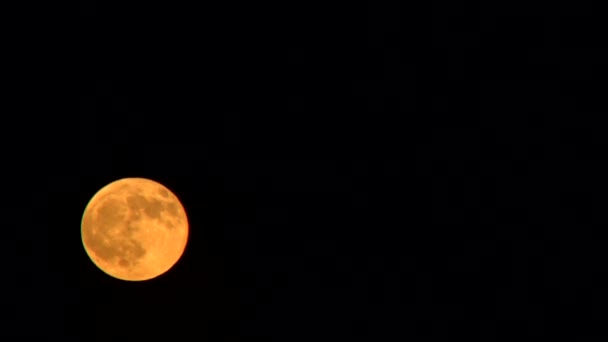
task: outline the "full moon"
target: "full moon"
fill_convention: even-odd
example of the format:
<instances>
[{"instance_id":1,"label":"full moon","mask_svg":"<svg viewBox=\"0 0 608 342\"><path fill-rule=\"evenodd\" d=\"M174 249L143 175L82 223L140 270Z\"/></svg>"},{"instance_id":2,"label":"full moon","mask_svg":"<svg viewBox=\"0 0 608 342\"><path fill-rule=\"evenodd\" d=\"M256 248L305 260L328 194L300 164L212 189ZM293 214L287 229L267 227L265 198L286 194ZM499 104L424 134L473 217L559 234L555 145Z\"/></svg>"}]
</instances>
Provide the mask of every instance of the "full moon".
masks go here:
<instances>
[{"instance_id":1,"label":"full moon","mask_svg":"<svg viewBox=\"0 0 608 342\"><path fill-rule=\"evenodd\" d=\"M96 266L109 275L122 280L133 281L140 281L152 279L166 272L175 265L184 252L188 238L189 227L185 210L176 195L160 183L144 178L124 178L113 182L100 189L91 199L87 205L83 214L81 227L82 241L87 254Z\"/></svg>"}]
</instances>

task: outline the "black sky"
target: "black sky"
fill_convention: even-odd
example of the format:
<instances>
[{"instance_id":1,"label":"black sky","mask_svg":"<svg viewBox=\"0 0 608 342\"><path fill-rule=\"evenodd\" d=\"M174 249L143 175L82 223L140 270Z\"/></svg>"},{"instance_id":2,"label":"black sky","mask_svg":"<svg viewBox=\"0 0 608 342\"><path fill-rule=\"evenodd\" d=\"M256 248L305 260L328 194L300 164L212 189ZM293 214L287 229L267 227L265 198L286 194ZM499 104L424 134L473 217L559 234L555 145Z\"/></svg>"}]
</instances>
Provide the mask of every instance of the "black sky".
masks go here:
<instances>
[{"instance_id":1,"label":"black sky","mask_svg":"<svg viewBox=\"0 0 608 342\"><path fill-rule=\"evenodd\" d=\"M545 229L528 215L560 217L548 203L538 211L536 205L547 194L567 197L550 186L559 176L542 172L559 159L552 140L540 138L562 135L547 117L527 120L512 115L534 99L543 75L523 72L511 60L528 61L531 55L542 66L544 37L519 33L528 41L510 40L512 48L500 43L513 33L507 29L483 30L484 50L470 56L480 37L459 27L459 19L441 15L424 17L410 11L404 20L395 8L229 6L196 8L112 8L88 4L77 8L37 10L30 19L13 25L10 71L15 74L3 98L14 101L2 124L2 172L7 187L16 190L4 217L14 219L16 239L6 237L8 275L1 280L10 318L4 323L19 339L130 340L271 341L367 340L390 341L399 333L413 338L454 333L446 324L464 318L479 325L471 310L493 320L489 325L500 335L500 323L529 326L547 320L548 294L535 301L560 268L545 263ZM110 278L90 261L80 241L80 219L90 198L104 185L124 177L147 177L168 186L183 202L190 222L190 238L182 259L167 273L149 282L131 283ZM498 88L481 82L472 70L481 65L487 78L513 77ZM469 292L486 293L493 309L479 310ZM557 101L547 90L541 102ZM559 238L568 236L568 229L560 229Z\"/></svg>"},{"instance_id":2,"label":"black sky","mask_svg":"<svg viewBox=\"0 0 608 342\"><path fill-rule=\"evenodd\" d=\"M496 313L493 329L497 335L564 336L600 326L597 310L605 301L599 293L605 287L597 272L605 267L598 264L605 248L598 245L603 241L600 194L605 190L605 183L601 178L605 170L600 159L603 136L597 83L601 74L602 56L595 42L599 31L598 21L586 17L546 12L542 15L488 16L483 20L482 78L486 84L480 104L485 140L493 142L482 148L487 162L481 170L492 209L488 211L491 230L496 242L490 254L496 257L485 267L493 272L496 292L489 296Z\"/></svg>"},{"instance_id":3,"label":"black sky","mask_svg":"<svg viewBox=\"0 0 608 342\"><path fill-rule=\"evenodd\" d=\"M12 90L25 96L15 111L20 124L5 124L5 171L16 174L11 185L21 188L19 208L40 207L35 211L22 210L31 222L13 245L18 262L11 265L19 276L5 278L15 303L10 322L22 336L42 336L91 341L160 339L214 341L304 341L376 334L367 323L378 312L366 310L375 300L365 294L377 278L365 270L382 269L375 239L378 223L370 209L380 198L372 194L384 189L383 177L397 171L389 168L373 174L379 163L396 166L398 159L376 144L394 139L391 135L379 136L370 119L370 108L388 108L379 90L385 64L392 60L390 39L378 32L390 29L390 22L376 28L361 18L329 10L313 17L306 15L315 11L284 9L293 16L274 16L257 7L255 16L248 9L195 12L117 11L92 6L78 9L68 22L59 20L48 28L21 27L21 32L32 37L30 43L20 40L20 62L28 66ZM183 257L169 272L151 281L130 283L110 278L90 261L81 243L80 220L90 198L105 184L124 177L147 177L168 186L183 202L190 222L190 237ZM375 58L370 48L383 53L377 68L361 68Z\"/></svg>"}]
</instances>

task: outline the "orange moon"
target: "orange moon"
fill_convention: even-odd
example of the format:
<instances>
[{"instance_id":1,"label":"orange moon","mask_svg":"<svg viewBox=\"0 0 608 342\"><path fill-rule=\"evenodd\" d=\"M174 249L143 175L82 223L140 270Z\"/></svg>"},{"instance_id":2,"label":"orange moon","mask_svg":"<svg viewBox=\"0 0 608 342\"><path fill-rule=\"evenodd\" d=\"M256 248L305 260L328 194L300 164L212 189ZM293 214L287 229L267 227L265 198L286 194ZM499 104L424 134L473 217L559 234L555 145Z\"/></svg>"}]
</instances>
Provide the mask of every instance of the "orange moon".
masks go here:
<instances>
[{"instance_id":1,"label":"orange moon","mask_svg":"<svg viewBox=\"0 0 608 342\"><path fill-rule=\"evenodd\" d=\"M141 281L154 278L166 272L175 265L184 252L188 238L189 228L185 209L175 194L158 182L143 178L124 178L106 185L93 196L87 205L83 214L81 227L82 241L86 252L95 265L110 276L126 281Z\"/></svg>"}]
</instances>

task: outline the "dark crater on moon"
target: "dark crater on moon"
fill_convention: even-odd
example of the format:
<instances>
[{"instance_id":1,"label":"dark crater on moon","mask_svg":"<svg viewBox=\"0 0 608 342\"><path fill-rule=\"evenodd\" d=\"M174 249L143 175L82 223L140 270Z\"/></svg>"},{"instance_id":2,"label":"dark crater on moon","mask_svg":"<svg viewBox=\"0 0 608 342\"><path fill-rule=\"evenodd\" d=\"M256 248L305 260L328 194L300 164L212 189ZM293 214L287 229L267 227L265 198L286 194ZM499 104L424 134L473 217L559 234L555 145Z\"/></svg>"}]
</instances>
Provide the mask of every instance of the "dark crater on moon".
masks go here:
<instances>
[{"instance_id":1,"label":"dark crater on moon","mask_svg":"<svg viewBox=\"0 0 608 342\"><path fill-rule=\"evenodd\" d=\"M169 192L166 190L161 188L160 190L159 188L159 193L162 197L167 198L169 197Z\"/></svg>"},{"instance_id":2,"label":"dark crater on moon","mask_svg":"<svg viewBox=\"0 0 608 342\"><path fill-rule=\"evenodd\" d=\"M95 221L92 215L92 211L87 212L83 220L83 239L86 246L100 258L107 262L112 263L117 260L119 265L123 267L129 267L133 266L145 255L146 251L138 241L132 238L132 234L137 229L129 222L127 217L128 213L123 202L115 199L107 199L97 211L97 217ZM112 231L113 228L119 228L116 230Z\"/></svg>"},{"instance_id":3,"label":"dark crater on moon","mask_svg":"<svg viewBox=\"0 0 608 342\"><path fill-rule=\"evenodd\" d=\"M159 219L161 215L161 211L163 211L165 206L163 202L156 199L149 199L143 196L137 195L133 195L126 198L130 209L134 212L138 212L143 211L149 217L153 219Z\"/></svg>"},{"instance_id":4,"label":"dark crater on moon","mask_svg":"<svg viewBox=\"0 0 608 342\"><path fill-rule=\"evenodd\" d=\"M179 214L178 204L169 200L160 200L156 198L151 198L141 195L131 195L127 197L127 201L133 220L141 220L141 212L150 218L162 221L164 227L171 229L175 228L175 225L169 220L163 219L160 214L165 211L170 215L168 216L175 218L181 222L182 220ZM163 191L168 194L167 190L161 189L161 193Z\"/></svg>"}]
</instances>

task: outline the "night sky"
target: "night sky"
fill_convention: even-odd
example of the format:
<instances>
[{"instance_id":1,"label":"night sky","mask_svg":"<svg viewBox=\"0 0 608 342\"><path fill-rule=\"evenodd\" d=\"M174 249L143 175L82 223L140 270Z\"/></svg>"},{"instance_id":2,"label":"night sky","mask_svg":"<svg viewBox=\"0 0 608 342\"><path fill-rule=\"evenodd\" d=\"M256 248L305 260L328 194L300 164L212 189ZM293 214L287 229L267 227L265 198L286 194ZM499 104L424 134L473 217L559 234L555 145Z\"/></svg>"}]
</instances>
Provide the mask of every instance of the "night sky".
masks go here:
<instances>
[{"instance_id":1,"label":"night sky","mask_svg":"<svg viewBox=\"0 0 608 342\"><path fill-rule=\"evenodd\" d=\"M259 341L340 341L355 337L370 341L390 341L389 325L411 338L456 333L446 322L467 321L456 328L478 333L489 327L493 336L543 336L560 331L582 331L599 322L605 301L603 275L604 246L602 209L604 189L602 114L593 100L599 97L600 27L559 16L485 17L480 28L447 15L403 19L395 9L298 8L250 7L184 9L168 8L110 9L88 5L53 16L42 10L32 26L21 20L9 33L12 78L3 99L16 102L2 117L2 174L11 206L5 206L5 272L2 277L4 328L10 328L14 340L65 338L87 341L142 340ZM102 186L124 177L144 177L163 183L181 199L190 220L190 236L184 255L169 272L148 282L124 282L107 276L91 262L81 243L80 224L85 205Z\"/></svg>"},{"instance_id":2,"label":"night sky","mask_svg":"<svg viewBox=\"0 0 608 342\"><path fill-rule=\"evenodd\" d=\"M304 14L265 20L249 16L246 10L196 16L164 18L117 14L112 20L90 7L74 18L79 25L58 23L53 32L38 30L36 52L23 57L36 65L35 82L27 83L38 95L24 99L21 113L41 112L39 118L20 113L23 124L11 139L7 134L17 125L6 126L7 149L5 171L14 172L22 209L39 207L35 212L23 210L32 228L17 231L20 239L12 244L19 262L11 264L18 276L6 278L12 305L10 323L21 336L59 337L85 341L141 340L252 341L311 341L348 336L378 336L367 322L380 311L366 309L376 301L366 294L379 277L367 271L384 269L375 240L381 221L370 209L382 198L372 194L387 189L383 180L396 169L373 173L381 164L398 165L400 160L385 148L377 148L378 142L393 139L392 135L379 136L369 117L388 108L380 90L384 64L395 58L381 49L390 41L373 26L349 18L337 22L329 12L310 22ZM81 217L90 198L107 183L126 177L145 177L164 184L182 200L190 223L190 235L183 257L165 274L146 282L126 282L109 277L92 263L82 245L80 231ZM370 47L382 53L377 69L360 67L371 59ZM36 53L46 56L38 65Z\"/></svg>"},{"instance_id":3,"label":"night sky","mask_svg":"<svg viewBox=\"0 0 608 342\"><path fill-rule=\"evenodd\" d=\"M344 182L353 181L330 162L290 159L279 162L252 160L210 158L204 147L191 142L185 147L174 142L141 144L145 134L138 134L138 139L123 138L118 142L104 142L77 151L86 151L91 155L74 158L69 169L54 177L59 184L48 192L47 212L49 221L44 243L51 252L45 259L48 284L41 285L47 307L38 312L51 316L44 319L63 335L79 337L86 336L99 340L116 336L186 338L198 337L221 341L235 341L267 336L297 338L331 331L338 332L344 321L345 306L353 306L357 302L350 302L354 285L349 286L344 277L356 281L353 257L343 253L356 247L349 245L359 231L340 215L354 215L346 211ZM161 181L182 199L190 221L190 236L184 256L169 272L153 280L139 283L124 282L109 277L92 264L82 246L79 228L83 210L89 199L101 186L115 179L135 176ZM176 133L161 134L166 139L180 139Z\"/></svg>"},{"instance_id":4,"label":"night sky","mask_svg":"<svg viewBox=\"0 0 608 342\"><path fill-rule=\"evenodd\" d=\"M602 142L604 135L598 102L602 97L595 85L599 80L598 66L604 63L597 43L599 22L578 16L553 13L551 8L541 15L489 16L483 20L484 67L487 72L485 79L494 86L487 87L480 102L483 114L484 141L491 141L482 150L485 157L480 165L478 175L490 205L482 224L493 243L481 248L490 256L479 290L493 288L487 294L487 308L495 307L495 318L491 326L496 335L527 336L541 337L574 335L605 326L599 309L605 306L603 273L605 256L603 214L601 195L605 190Z\"/></svg>"}]
</instances>

